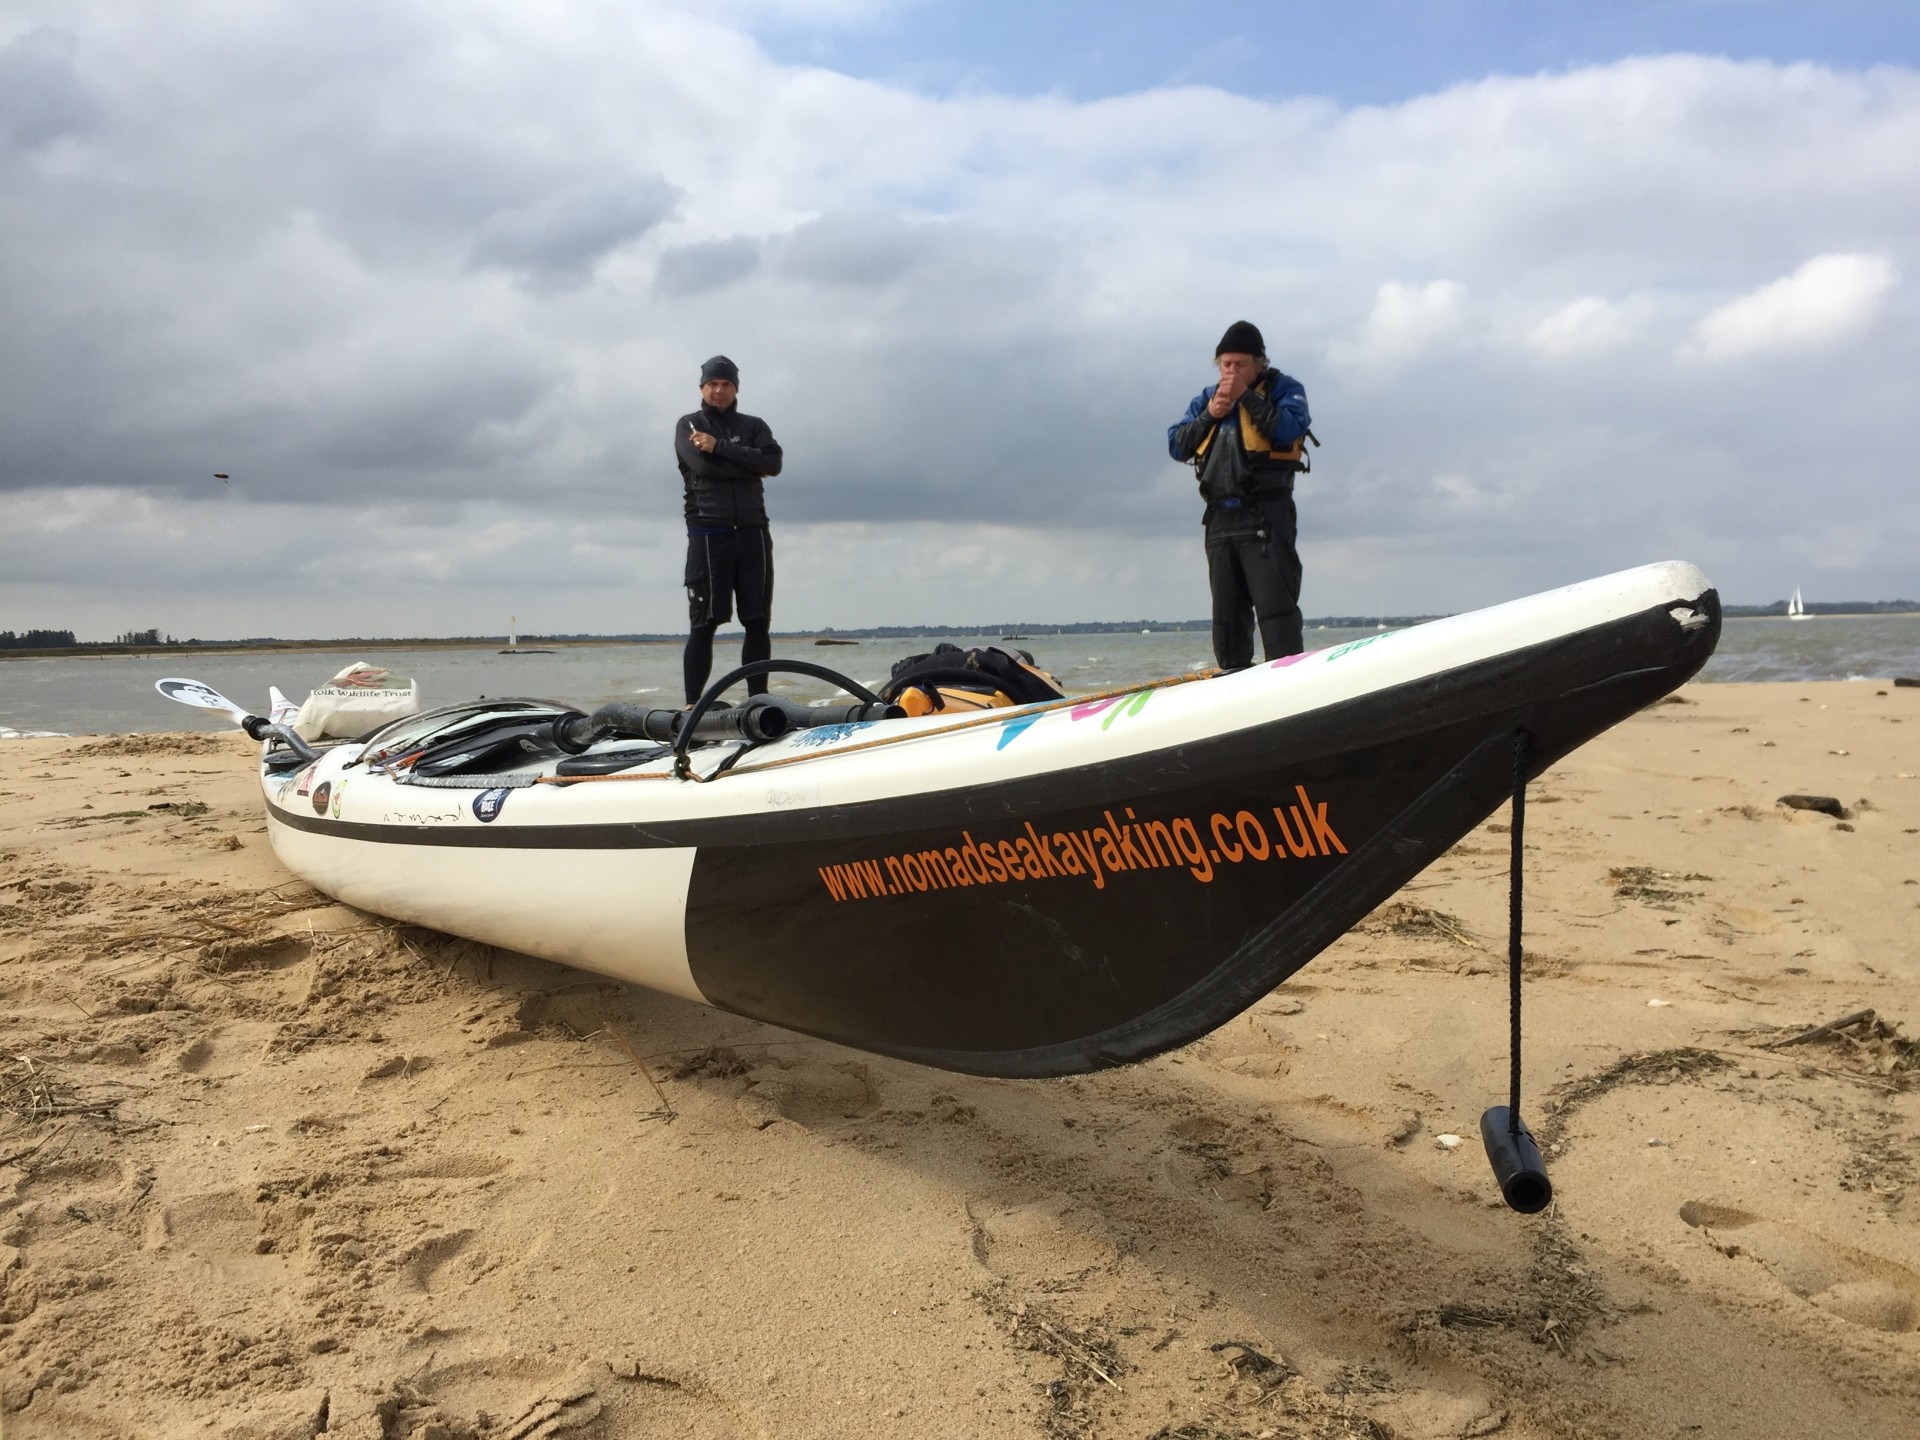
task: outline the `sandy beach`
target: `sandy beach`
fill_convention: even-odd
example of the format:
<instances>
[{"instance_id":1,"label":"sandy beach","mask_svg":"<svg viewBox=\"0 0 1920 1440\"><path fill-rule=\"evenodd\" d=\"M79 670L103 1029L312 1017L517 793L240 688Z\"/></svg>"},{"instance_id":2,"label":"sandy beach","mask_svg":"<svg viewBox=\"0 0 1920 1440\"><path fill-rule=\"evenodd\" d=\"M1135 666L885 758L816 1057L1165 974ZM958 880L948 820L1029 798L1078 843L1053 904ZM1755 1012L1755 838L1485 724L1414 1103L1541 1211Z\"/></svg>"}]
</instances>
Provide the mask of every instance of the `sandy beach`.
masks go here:
<instances>
[{"instance_id":1,"label":"sandy beach","mask_svg":"<svg viewBox=\"0 0 1920 1440\"><path fill-rule=\"evenodd\" d=\"M1538 1218L1501 1206L1476 1135L1481 1109L1506 1098L1506 814L1497 816L1293 980L1203 1042L1140 1066L1051 1083L976 1080L887 1061L334 905L282 871L267 844L248 743L234 735L151 735L9 741L0 748L0 1423L5 1440L575 1437L1797 1437L1911 1440L1920 1410L1920 1044L1920 695L1920 691L1866 683L1690 686L1573 755L1534 785L1528 810L1527 1096L1559 1193ZM1843 816L1778 806L1789 792L1838 798Z\"/></svg>"}]
</instances>

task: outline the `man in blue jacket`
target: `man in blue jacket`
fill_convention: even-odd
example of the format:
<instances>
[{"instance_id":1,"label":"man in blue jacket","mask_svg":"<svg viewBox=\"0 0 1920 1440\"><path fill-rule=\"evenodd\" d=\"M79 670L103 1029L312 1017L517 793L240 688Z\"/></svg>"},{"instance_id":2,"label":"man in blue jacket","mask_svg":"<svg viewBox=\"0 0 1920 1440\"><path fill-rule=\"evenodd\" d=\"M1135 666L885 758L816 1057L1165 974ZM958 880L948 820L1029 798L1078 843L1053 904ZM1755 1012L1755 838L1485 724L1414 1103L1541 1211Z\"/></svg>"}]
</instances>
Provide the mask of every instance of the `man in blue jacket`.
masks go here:
<instances>
[{"instance_id":1,"label":"man in blue jacket","mask_svg":"<svg viewBox=\"0 0 1920 1440\"><path fill-rule=\"evenodd\" d=\"M1215 351L1220 380L1204 389L1167 433L1172 459L1194 464L1205 508L1203 519L1212 603L1212 633L1216 660L1224 670L1244 669L1253 662L1253 630L1256 622L1267 661L1302 651L1302 616L1298 605L1303 569L1296 549L1297 522L1293 491L1295 475L1305 469L1302 449L1311 419L1302 383L1269 366L1261 331L1244 319L1228 327Z\"/></svg>"},{"instance_id":2,"label":"man in blue jacket","mask_svg":"<svg viewBox=\"0 0 1920 1440\"><path fill-rule=\"evenodd\" d=\"M684 487L684 511L689 541L684 580L690 604L690 635L683 658L683 676L688 705L696 701L708 682L715 631L734 614L735 598L743 630L742 663L770 658L770 611L773 589L773 559L762 480L780 474L784 454L764 420L737 411L739 368L723 354L705 361L700 374L701 407L676 421L675 452ZM749 693L766 693L765 675L748 680Z\"/></svg>"}]
</instances>

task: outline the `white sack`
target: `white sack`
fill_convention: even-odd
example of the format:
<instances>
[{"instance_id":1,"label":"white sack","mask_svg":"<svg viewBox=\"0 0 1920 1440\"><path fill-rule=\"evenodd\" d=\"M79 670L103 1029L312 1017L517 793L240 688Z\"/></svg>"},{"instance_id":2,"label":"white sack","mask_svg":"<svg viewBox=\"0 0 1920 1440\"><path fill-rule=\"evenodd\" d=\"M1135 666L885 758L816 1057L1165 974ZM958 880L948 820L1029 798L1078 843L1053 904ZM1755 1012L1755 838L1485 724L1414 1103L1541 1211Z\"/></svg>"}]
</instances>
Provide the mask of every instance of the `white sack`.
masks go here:
<instances>
[{"instance_id":1,"label":"white sack","mask_svg":"<svg viewBox=\"0 0 1920 1440\"><path fill-rule=\"evenodd\" d=\"M293 728L309 742L325 738L358 738L389 722L418 713L421 708L417 680L394 676L389 670L358 661L335 675L327 684L312 691L301 707Z\"/></svg>"}]
</instances>

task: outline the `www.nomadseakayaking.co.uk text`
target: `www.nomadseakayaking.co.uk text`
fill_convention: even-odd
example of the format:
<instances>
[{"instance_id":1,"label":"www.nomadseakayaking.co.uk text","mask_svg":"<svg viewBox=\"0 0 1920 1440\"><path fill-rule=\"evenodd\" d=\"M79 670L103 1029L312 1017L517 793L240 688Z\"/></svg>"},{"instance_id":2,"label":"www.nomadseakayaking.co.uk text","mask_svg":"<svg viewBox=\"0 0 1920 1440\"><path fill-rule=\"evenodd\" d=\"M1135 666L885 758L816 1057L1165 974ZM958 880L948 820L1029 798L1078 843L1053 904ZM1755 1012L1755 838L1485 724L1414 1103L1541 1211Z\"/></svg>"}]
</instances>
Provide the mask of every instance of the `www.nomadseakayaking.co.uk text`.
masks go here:
<instances>
[{"instance_id":1,"label":"www.nomadseakayaking.co.uk text","mask_svg":"<svg viewBox=\"0 0 1920 1440\"><path fill-rule=\"evenodd\" d=\"M1211 883L1220 866L1348 853L1329 821L1327 802L1314 802L1302 786L1295 785L1298 803L1271 806L1272 821L1250 809L1215 812L1204 819L1142 820L1128 807L1123 822L1109 809L1102 812L1103 825L1042 833L1030 821L1013 837L977 839L963 830L958 844L897 853L817 868L824 886L834 901L867 899L962 887L1080 877L1102 890L1111 877L1133 872L1183 867L1198 883Z\"/></svg>"}]
</instances>

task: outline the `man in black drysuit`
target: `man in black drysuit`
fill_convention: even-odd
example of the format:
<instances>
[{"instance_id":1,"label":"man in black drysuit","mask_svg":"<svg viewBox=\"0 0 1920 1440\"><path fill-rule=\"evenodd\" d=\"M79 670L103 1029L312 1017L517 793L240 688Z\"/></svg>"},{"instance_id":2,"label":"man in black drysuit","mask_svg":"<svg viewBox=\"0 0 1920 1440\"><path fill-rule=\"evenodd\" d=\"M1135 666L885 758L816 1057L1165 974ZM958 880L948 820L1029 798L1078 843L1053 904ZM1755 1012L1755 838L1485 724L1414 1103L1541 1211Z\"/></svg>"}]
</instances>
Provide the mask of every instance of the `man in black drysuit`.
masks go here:
<instances>
[{"instance_id":1,"label":"man in black drysuit","mask_svg":"<svg viewBox=\"0 0 1920 1440\"><path fill-rule=\"evenodd\" d=\"M686 703L693 704L705 688L712 666L713 638L718 626L731 618L736 604L745 633L742 664L770 658L770 611L775 575L762 480L780 473L784 454L763 420L737 411L738 367L721 354L704 363L700 375L701 407L676 422L675 453L683 480L688 549L685 571L691 629L683 661ZM766 693L765 675L749 679L749 693Z\"/></svg>"},{"instance_id":2,"label":"man in black drysuit","mask_svg":"<svg viewBox=\"0 0 1920 1440\"><path fill-rule=\"evenodd\" d=\"M1183 417L1168 429L1171 458L1194 464L1205 508L1203 519L1212 603L1212 633L1216 661L1226 671L1251 665L1256 620L1267 661L1302 651L1302 616L1298 605L1303 569L1296 549L1297 521L1293 494L1294 476L1304 468L1302 446L1311 421L1303 385L1269 365L1260 331L1244 319L1229 326L1215 350L1220 379L1193 399Z\"/></svg>"}]
</instances>

